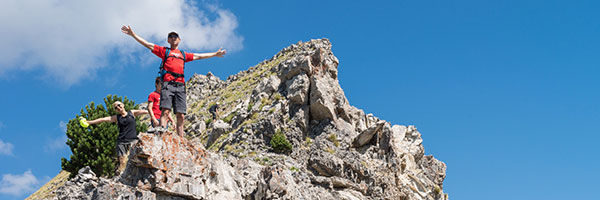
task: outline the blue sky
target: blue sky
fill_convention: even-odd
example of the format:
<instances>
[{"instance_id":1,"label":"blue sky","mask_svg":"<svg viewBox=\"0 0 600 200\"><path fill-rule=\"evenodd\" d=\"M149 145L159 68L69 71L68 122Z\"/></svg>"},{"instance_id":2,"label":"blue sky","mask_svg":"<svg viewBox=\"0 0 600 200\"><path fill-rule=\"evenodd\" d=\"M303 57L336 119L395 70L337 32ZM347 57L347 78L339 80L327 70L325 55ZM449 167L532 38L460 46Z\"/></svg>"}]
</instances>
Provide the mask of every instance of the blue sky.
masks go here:
<instances>
[{"instance_id":1,"label":"blue sky","mask_svg":"<svg viewBox=\"0 0 600 200\"><path fill-rule=\"evenodd\" d=\"M598 140L600 113L599 75L600 53L600 3L593 1L375 1L364 2L332 1L196 1L184 4L180 1L64 1L54 4L28 0L8 0L0 10L0 46L0 83L2 112L0 119L0 199L22 199L60 171L60 157L68 157L70 150L65 144L64 124L91 101L100 102L108 94L124 95L138 103L144 102L153 88L153 80L160 60L118 30L122 24L129 24L137 33L151 42L164 45L166 33L173 30L180 32L185 49L196 52L213 51L222 46L229 50L225 57L191 62L186 65L186 76L210 71L223 79L269 58L288 45L314 38L329 38L333 45L333 51L340 61L339 80L351 104L394 124L415 125L423 135L426 154L431 154L448 165L444 190L453 199L593 199L600 177Z\"/></svg>"}]
</instances>

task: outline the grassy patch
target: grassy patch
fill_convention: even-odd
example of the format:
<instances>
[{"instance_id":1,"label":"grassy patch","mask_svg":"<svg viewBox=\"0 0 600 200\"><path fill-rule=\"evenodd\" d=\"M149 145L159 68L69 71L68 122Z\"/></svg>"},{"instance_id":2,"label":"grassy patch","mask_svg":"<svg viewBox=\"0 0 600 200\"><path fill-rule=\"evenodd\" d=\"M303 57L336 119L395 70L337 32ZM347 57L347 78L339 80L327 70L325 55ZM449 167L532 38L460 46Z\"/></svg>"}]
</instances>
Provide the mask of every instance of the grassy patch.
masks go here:
<instances>
[{"instance_id":1,"label":"grassy patch","mask_svg":"<svg viewBox=\"0 0 600 200\"><path fill-rule=\"evenodd\" d=\"M241 127L246 126L244 125L252 124L258 122L258 120L259 114L256 112L254 112L250 118L250 119L244 121L240 126ZM248 133L248 132L244 127L244 132Z\"/></svg>"},{"instance_id":2,"label":"grassy patch","mask_svg":"<svg viewBox=\"0 0 600 200\"><path fill-rule=\"evenodd\" d=\"M247 110L248 113L251 112L254 105L253 101L252 103L251 101L248 105Z\"/></svg>"},{"instance_id":3,"label":"grassy patch","mask_svg":"<svg viewBox=\"0 0 600 200\"><path fill-rule=\"evenodd\" d=\"M208 141L208 134L202 134L201 133L200 138L201 143L206 144ZM207 133L211 131L209 130L207 130Z\"/></svg>"},{"instance_id":4,"label":"grassy patch","mask_svg":"<svg viewBox=\"0 0 600 200\"><path fill-rule=\"evenodd\" d=\"M280 93L276 92L272 95L274 97L272 98L279 101L283 99L283 97Z\"/></svg>"},{"instance_id":5,"label":"grassy patch","mask_svg":"<svg viewBox=\"0 0 600 200\"><path fill-rule=\"evenodd\" d=\"M235 149L232 145L228 144L224 147L225 152L232 153L236 150Z\"/></svg>"},{"instance_id":6,"label":"grassy patch","mask_svg":"<svg viewBox=\"0 0 600 200\"><path fill-rule=\"evenodd\" d=\"M335 133L330 133L328 137L328 140L332 142L333 142L333 144L337 147L341 146L340 145L339 140L338 142L337 137Z\"/></svg>"},{"instance_id":7,"label":"grassy patch","mask_svg":"<svg viewBox=\"0 0 600 200\"><path fill-rule=\"evenodd\" d=\"M217 152L223 145L223 143L225 140L229 135L229 133L225 133L227 134L223 134L207 149L212 151L214 152Z\"/></svg>"},{"instance_id":8,"label":"grassy patch","mask_svg":"<svg viewBox=\"0 0 600 200\"><path fill-rule=\"evenodd\" d=\"M261 105L259 107L259 111L263 109L263 107L267 105L271 105L273 101L271 100L273 99L267 98L262 98L261 101Z\"/></svg>"},{"instance_id":9,"label":"grassy patch","mask_svg":"<svg viewBox=\"0 0 600 200\"><path fill-rule=\"evenodd\" d=\"M335 154L335 150L330 148L326 148L325 151L329 152L331 154Z\"/></svg>"},{"instance_id":10,"label":"grassy patch","mask_svg":"<svg viewBox=\"0 0 600 200\"><path fill-rule=\"evenodd\" d=\"M252 120L257 121L259 116L259 114L255 112L255 114L254 112L250 118Z\"/></svg>"},{"instance_id":11,"label":"grassy patch","mask_svg":"<svg viewBox=\"0 0 600 200\"><path fill-rule=\"evenodd\" d=\"M364 167L368 167L367 163L364 161L360 161L360 162Z\"/></svg>"},{"instance_id":12,"label":"grassy patch","mask_svg":"<svg viewBox=\"0 0 600 200\"><path fill-rule=\"evenodd\" d=\"M304 145L307 147L309 147L313 144L313 140L309 137L305 137Z\"/></svg>"},{"instance_id":13,"label":"grassy patch","mask_svg":"<svg viewBox=\"0 0 600 200\"><path fill-rule=\"evenodd\" d=\"M223 119L224 122L229 123L231 122L232 118L238 115L238 114L237 112L233 112L231 113L226 117Z\"/></svg>"},{"instance_id":14,"label":"grassy patch","mask_svg":"<svg viewBox=\"0 0 600 200\"><path fill-rule=\"evenodd\" d=\"M254 160L255 162L259 163L259 164L264 166L268 166L272 165L272 162L270 158L268 157L263 157L262 159L258 157L255 157Z\"/></svg>"},{"instance_id":15,"label":"grassy patch","mask_svg":"<svg viewBox=\"0 0 600 200\"><path fill-rule=\"evenodd\" d=\"M293 166L289 168L291 169L290 170L294 172L297 172L301 171L297 168Z\"/></svg>"},{"instance_id":16,"label":"grassy patch","mask_svg":"<svg viewBox=\"0 0 600 200\"><path fill-rule=\"evenodd\" d=\"M58 188L64 185L68 180L70 173L66 171L62 170L61 172L52 179L45 184L39 189L28 197L27 196L26 200L32 199L30 200L37 199L51 199L56 196L52 193L52 192L56 190Z\"/></svg>"}]
</instances>

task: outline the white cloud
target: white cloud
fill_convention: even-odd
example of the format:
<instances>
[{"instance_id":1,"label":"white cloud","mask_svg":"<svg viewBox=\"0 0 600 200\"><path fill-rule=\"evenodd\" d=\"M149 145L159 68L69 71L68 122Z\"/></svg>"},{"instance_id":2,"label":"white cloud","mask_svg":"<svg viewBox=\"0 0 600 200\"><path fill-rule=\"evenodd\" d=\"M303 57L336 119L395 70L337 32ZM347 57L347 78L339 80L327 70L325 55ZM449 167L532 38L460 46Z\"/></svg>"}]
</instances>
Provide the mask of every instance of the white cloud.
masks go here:
<instances>
[{"instance_id":1,"label":"white cloud","mask_svg":"<svg viewBox=\"0 0 600 200\"><path fill-rule=\"evenodd\" d=\"M67 129L67 123L63 121L60 121L59 123L59 127L62 132L65 133L66 133Z\"/></svg>"},{"instance_id":2,"label":"white cloud","mask_svg":"<svg viewBox=\"0 0 600 200\"><path fill-rule=\"evenodd\" d=\"M10 143L6 142L3 142L0 138L0 155L13 155L12 151L13 151L14 146Z\"/></svg>"},{"instance_id":3,"label":"white cloud","mask_svg":"<svg viewBox=\"0 0 600 200\"><path fill-rule=\"evenodd\" d=\"M53 138L49 139L44 147L45 152L55 152L55 151L64 149L67 147L66 143L67 139L68 139L66 135L67 127L67 123L63 121L59 121L59 127L61 131L60 136Z\"/></svg>"},{"instance_id":4,"label":"white cloud","mask_svg":"<svg viewBox=\"0 0 600 200\"><path fill-rule=\"evenodd\" d=\"M40 182L32 173L30 169L21 174L12 175L12 174L2 174L2 180L0 180L0 193L16 196L21 196L21 195L33 192L39 186Z\"/></svg>"},{"instance_id":5,"label":"white cloud","mask_svg":"<svg viewBox=\"0 0 600 200\"><path fill-rule=\"evenodd\" d=\"M0 47L0 71L0 75L6 77L16 77L19 71L36 71L40 69L47 78L69 86L84 79L94 78L96 70L115 64L107 62L111 52L118 52L119 64L124 65L141 61L131 53L147 51L130 37L120 32L121 25L130 25L136 33L150 42L165 45L167 32L177 31L182 39L182 49L194 51L212 51L222 46L230 50L241 49L243 38L235 32L238 25L236 16L230 11L211 5L205 5L195 2L180 0L97 0L86 1L74 0L50 1L24 0L4 0L0 9Z\"/></svg>"},{"instance_id":6,"label":"white cloud","mask_svg":"<svg viewBox=\"0 0 600 200\"><path fill-rule=\"evenodd\" d=\"M49 139L44 147L45 152L53 152L64 149L67 147L66 143L67 139L67 135L63 135L56 138Z\"/></svg>"}]
</instances>

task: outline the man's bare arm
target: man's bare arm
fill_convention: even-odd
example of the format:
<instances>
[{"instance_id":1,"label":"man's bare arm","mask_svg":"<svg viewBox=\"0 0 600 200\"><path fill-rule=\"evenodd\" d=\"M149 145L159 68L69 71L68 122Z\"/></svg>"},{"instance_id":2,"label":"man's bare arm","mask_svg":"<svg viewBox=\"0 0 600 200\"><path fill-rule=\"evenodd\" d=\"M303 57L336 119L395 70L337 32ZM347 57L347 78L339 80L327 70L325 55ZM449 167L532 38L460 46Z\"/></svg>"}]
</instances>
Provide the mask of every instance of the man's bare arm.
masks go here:
<instances>
[{"instance_id":1,"label":"man's bare arm","mask_svg":"<svg viewBox=\"0 0 600 200\"><path fill-rule=\"evenodd\" d=\"M132 114L135 116L137 116L145 114L149 114L148 111L149 110L131 110Z\"/></svg>"},{"instance_id":2,"label":"man's bare arm","mask_svg":"<svg viewBox=\"0 0 600 200\"><path fill-rule=\"evenodd\" d=\"M137 41L145 47L151 50L153 50L154 46L154 44L147 41L136 34L133 31L130 26L126 26L124 25L121 29L123 33L124 33L131 36Z\"/></svg>"},{"instance_id":3,"label":"man's bare arm","mask_svg":"<svg viewBox=\"0 0 600 200\"><path fill-rule=\"evenodd\" d=\"M147 103L148 107L147 105L147 110L149 114L151 119L150 119L154 124L158 125L159 123L159 119L156 118L153 113L154 113L152 104L153 106L153 101L148 101Z\"/></svg>"},{"instance_id":4,"label":"man's bare arm","mask_svg":"<svg viewBox=\"0 0 600 200\"><path fill-rule=\"evenodd\" d=\"M224 50L220 48L218 51L210 53L193 53L194 56L193 59L194 60L209 58L214 57L222 57L226 54L226 50Z\"/></svg>"}]
</instances>

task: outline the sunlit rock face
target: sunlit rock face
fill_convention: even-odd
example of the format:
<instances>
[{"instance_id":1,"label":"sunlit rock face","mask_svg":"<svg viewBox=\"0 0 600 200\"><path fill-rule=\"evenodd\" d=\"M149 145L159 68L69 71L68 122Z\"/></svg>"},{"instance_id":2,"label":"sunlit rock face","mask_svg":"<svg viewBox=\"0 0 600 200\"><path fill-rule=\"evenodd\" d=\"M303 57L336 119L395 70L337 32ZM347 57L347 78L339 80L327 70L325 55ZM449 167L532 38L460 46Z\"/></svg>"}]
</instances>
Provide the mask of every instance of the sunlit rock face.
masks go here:
<instances>
[{"instance_id":1,"label":"sunlit rock face","mask_svg":"<svg viewBox=\"0 0 600 200\"><path fill-rule=\"evenodd\" d=\"M96 176L88 169L82 169L79 174L62 187L54 191L55 199L349 199L400 199L437 200L448 199L448 195L443 192L446 164L425 153L421 133L413 126L391 124L350 105L339 83L338 70L344 69L333 53L331 44L326 38L304 42L299 42L283 49L273 57L237 74L222 80L210 73L206 75L194 75L186 84L188 109L185 126L186 138L169 132L160 135L144 133L139 134L140 141L132 148L127 167L121 175L108 179ZM284 151L275 151L275 136L283 134L292 147Z\"/></svg>"}]
</instances>

